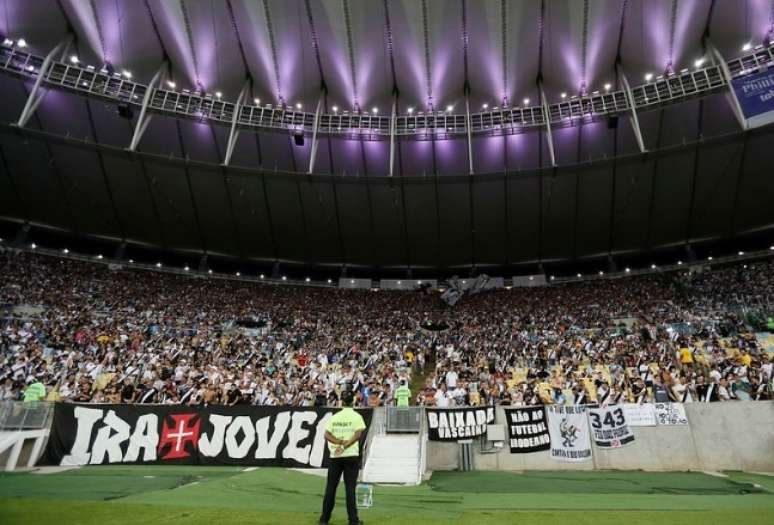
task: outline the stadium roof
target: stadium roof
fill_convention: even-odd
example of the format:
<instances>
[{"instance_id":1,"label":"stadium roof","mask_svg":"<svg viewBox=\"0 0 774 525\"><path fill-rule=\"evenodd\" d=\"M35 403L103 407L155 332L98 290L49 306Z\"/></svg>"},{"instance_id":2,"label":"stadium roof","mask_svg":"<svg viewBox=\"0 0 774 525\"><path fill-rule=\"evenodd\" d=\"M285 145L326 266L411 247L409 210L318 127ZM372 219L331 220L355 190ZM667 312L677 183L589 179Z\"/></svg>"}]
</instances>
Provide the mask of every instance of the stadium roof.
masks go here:
<instances>
[{"instance_id":1,"label":"stadium roof","mask_svg":"<svg viewBox=\"0 0 774 525\"><path fill-rule=\"evenodd\" d=\"M243 129L227 168L221 166L229 151L230 118L176 118L156 112L134 153L128 153L143 99L128 100L118 116L116 100L52 86L24 128L3 125L0 216L88 235L195 253L204 252L257 260L374 267L489 267L635 253L764 231L774 223L774 187L769 174L774 161L771 127L743 133L716 75L704 91L665 97L660 103L639 97L641 142L631 121L623 74L633 88L700 71L723 58L730 63L774 38L774 2L767 0L425 0L421 1L159 0L7 0L0 16L0 32L15 50L23 38L26 51L41 59L71 32L74 37L60 61L65 65L109 71L146 87L164 62L169 66L157 88L235 103L241 97L250 106L297 111L304 145L295 145L292 125ZM0 74L0 120L17 123L35 77ZM333 122L313 141L318 103L321 115L361 114L382 117L379 132L338 133ZM397 123L402 131L391 141L393 102L396 115L442 114L441 132L418 135L410 118ZM560 104L609 95L615 104L603 112L568 118ZM486 119L504 106L535 123L502 131ZM554 129L547 132L541 87Z\"/></svg>"}]
</instances>

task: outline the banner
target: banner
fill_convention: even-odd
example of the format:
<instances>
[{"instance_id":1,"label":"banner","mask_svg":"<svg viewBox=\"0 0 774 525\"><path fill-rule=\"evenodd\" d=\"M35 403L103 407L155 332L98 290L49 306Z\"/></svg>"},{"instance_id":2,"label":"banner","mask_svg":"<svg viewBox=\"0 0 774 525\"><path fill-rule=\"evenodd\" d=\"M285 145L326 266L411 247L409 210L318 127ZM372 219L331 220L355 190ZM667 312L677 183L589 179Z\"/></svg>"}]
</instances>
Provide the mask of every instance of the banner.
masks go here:
<instances>
[{"instance_id":1,"label":"banner","mask_svg":"<svg viewBox=\"0 0 774 525\"><path fill-rule=\"evenodd\" d=\"M688 425L688 420L683 405L680 403L656 403L654 407L658 424L658 425L675 426Z\"/></svg>"},{"instance_id":2,"label":"banner","mask_svg":"<svg viewBox=\"0 0 774 525\"><path fill-rule=\"evenodd\" d=\"M586 415L586 407L581 405L570 406L556 405L546 406L548 413L548 424L550 436L550 455L552 459L571 462L590 461L592 453L590 441L588 421Z\"/></svg>"},{"instance_id":3,"label":"banner","mask_svg":"<svg viewBox=\"0 0 774 525\"><path fill-rule=\"evenodd\" d=\"M544 407L537 407L527 407L510 409L506 408L505 412L511 453L527 453L550 449L550 439Z\"/></svg>"},{"instance_id":4,"label":"banner","mask_svg":"<svg viewBox=\"0 0 774 525\"><path fill-rule=\"evenodd\" d=\"M600 447L611 448L619 448L634 441L634 436L627 424L623 407L619 406L609 406L611 407L589 408L589 417L594 440L595 444Z\"/></svg>"},{"instance_id":5,"label":"banner","mask_svg":"<svg viewBox=\"0 0 774 525\"><path fill-rule=\"evenodd\" d=\"M751 75L733 79L732 85L749 128L759 127L774 122L774 71L765 70Z\"/></svg>"},{"instance_id":6,"label":"banner","mask_svg":"<svg viewBox=\"0 0 774 525\"><path fill-rule=\"evenodd\" d=\"M442 409L426 408L429 441L454 441L473 438L486 434L487 426L495 422L495 407L467 408Z\"/></svg>"},{"instance_id":7,"label":"banner","mask_svg":"<svg viewBox=\"0 0 774 525\"><path fill-rule=\"evenodd\" d=\"M644 403L640 404L632 403L625 403L617 406L622 406L627 423L630 427L641 426L656 426L657 422L656 414L654 405L650 403Z\"/></svg>"},{"instance_id":8,"label":"banner","mask_svg":"<svg viewBox=\"0 0 774 525\"><path fill-rule=\"evenodd\" d=\"M58 403L56 407L49 442L40 463L49 465L126 464L183 464L269 466L304 468L327 467L329 457L324 435L325 424L336 409L240 405L203 408L171 405L83 405ZM372 409L358 410L368 426L372 416ZM361 453L365 440L365 432L361 441Z\"/></svg>"}]
</instances>

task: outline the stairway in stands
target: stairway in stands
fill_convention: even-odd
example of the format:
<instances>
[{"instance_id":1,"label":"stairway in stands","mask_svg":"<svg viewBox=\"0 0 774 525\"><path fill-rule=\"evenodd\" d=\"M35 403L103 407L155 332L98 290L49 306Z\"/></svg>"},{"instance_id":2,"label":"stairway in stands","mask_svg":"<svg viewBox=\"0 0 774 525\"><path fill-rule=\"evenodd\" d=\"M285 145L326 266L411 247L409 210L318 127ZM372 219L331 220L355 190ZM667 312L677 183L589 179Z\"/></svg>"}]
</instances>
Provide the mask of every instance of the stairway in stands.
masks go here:
<instances>
[{"instance_id":1,"label":"stairway in stands","mask_svg":"<svg viewBox=\"0 0 774 525\"><path fill-rule=\"evenodd\" d=\"M395 407L388 407L375 413L370 439L367 448L365 464L362 473L362 481L369 483L387 483L416 485L421 482L425 467L426 437L423 432L423 415L420 408L399 409Z\"/></svg>"}]
</instances>

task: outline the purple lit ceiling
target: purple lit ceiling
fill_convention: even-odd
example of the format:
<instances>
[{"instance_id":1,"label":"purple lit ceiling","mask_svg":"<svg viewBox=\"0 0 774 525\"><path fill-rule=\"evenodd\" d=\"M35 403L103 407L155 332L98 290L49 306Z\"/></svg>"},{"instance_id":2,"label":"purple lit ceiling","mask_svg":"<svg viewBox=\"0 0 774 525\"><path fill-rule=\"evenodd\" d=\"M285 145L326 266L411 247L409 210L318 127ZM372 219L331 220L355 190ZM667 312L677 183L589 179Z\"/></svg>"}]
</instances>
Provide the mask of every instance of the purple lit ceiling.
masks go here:
<instances>
[{"instance_id":1,"label":"purple lit ceiling","mask_svg":"<svg viewBox=\"0 0 774 525\"><path fill-rule=\"evenodd\" d=\"M472 136L469 157L467 140L397 140L394 177L388 177L390 141L351 140L336 136L320 136L313 176L305 176L311 156L311 140L297 147L288 132L241 132L229 169L222 167L229 127L155 114L135 154L126 152L137 120L120 117L113 104L50 88L26 128L14 128L32 83L0 73L0 220L47 226L73 233L192 254L224 255L244 260L388 269L510 268L514 265L619 258L708 242L733 241L756 232L770 236L774 228L774 184L772 178L774 126L742 133L722 92L639 114L647 154L641 154L626 115L617 127L602 121L553 130L557 168L551 168L545 133L533 132L503 136ZM702 36L707 34L728 60L741 55L743 44L762 44L774 25L773 0L0 0L0 34L15 40L23 37L36 54L43 56L72 29L80 62L97 66L107 61L146 84L167 56L178 89L201 87L234 102L248 75L253 79L251 97L273 105L282 100L313 112L324 84L327 110L360 108L389 114L395 90L400 113L428 104L464 113L466 82L473 112L486 105L537 103L539 75L551 103L563 93L577 94L584 82L589 93L617 83L615 65L618 56L633 85L642 83L645 74L690 68L704 54Z\"/></svg>"},{"instance_id":2,"label":"purple lit ceiling","mask_svg":"<svg viewBox=\"0 0 774 525\"><path fill-rule=\"evenodd\" d=\"M520 103L526 98L537 101L536 79L541 73L549 99L556 99L560 92L577 93L584 83L591 92L615 80L614 66L617 55L634 83L640 82L646 72L662 73L670 63L675 70L690 66L703 54L702 36L706 31L726 57L736 57L744 43L760 44L774 27L774 4L768 0L275 0L2 0L0 31L13 38L25 37L34 50L44 55L72 27L77 37L77 51L84 61L98 65L106 61L133 72L137 79L148 82L166 53L179 88L201 86L210 92L221 91L227 99L235 99L248 74L254 81L253 96L267 102L301 102L305 108L314 108L324 81L328 91L327 104L345 108L360 107L389 113L394 86L400 92L399 108L424 107L431 100L436 108L462 107L466 80L469 85L473 111L483 104Z\"/></svg>"}]
</instances>

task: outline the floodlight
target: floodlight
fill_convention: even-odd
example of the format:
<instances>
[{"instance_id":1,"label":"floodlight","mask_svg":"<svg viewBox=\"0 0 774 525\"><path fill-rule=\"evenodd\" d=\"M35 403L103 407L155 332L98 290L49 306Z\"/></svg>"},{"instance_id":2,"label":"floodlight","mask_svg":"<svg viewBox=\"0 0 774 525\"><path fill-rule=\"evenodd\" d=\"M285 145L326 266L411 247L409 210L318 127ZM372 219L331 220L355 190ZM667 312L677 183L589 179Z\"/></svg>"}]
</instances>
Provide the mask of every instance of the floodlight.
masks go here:
<instances>
[{"instance_id":1,"label":"floodlight","mask_svg":"<svg viewBox=\"0 0 774 525\"><path fill-rule=\"evenodd\" d=\"M80 63L79 62L79 58L75 55L71 55L69 59L71 63L76 64Z\"/></svg>"},{"instance_id":2,"label":"floodlight","mask_svg":"<svg viewBox=\"0 0 774 525\"><path fill-rule=\"evenodd\" d=\"M652 80L653 76L653 74L649 72L644 75L644 78L647 83L648 82Z\"/></svg>"},{"instance_id":3,"label":"floodlight","mask_svg":"<svg viewBox=\"0 0 774 525\"><path fill-rule=\"evenodd\" d=\"M169 88L174 89L176 88L176 84L174 81L170 80L169 79L166 83Z\"/></svg>"},{"instance_id":4,"label":"floodlight","mask_svg":"<svg viewBox=\"0 0 774 525\"><path fill-rule=\"evenodd\" d=\"M126 70L122 70L122 75L128 79L130 79L132 78L132 74L130 71Z\"/></svg>"},{"instance_id":5,"label":"floodlight","mask_svg":"<svg viewBox=\"0 0 774 525\"><path fill-rule=\"evenodd\" d=\"M17 40L17 46L20 48L25 48L27 45L26 40L23 38L21 38Z\"/></svg>"}]
</instances>

